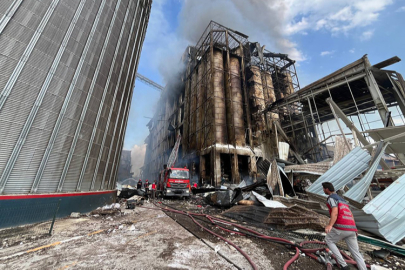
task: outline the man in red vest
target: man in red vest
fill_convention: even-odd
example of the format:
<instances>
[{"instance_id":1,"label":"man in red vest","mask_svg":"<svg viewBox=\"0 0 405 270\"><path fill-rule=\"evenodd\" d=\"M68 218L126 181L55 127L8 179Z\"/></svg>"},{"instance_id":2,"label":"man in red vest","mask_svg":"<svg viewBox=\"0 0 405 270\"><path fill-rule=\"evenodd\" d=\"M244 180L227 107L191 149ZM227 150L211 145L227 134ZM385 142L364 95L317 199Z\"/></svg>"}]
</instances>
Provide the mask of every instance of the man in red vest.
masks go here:
<instances>
[{"instance_id":1,"label":"man in red vest","mask_svg":"<svg viewBox=\"0 0 405 270\"><path fill-rule=\"evenodd\" d=\"M356 260L358 269L363 270L367 270L364 260L361 254L360 255L357 239L357 230L353 215L348 205L345 200L335 193L335 190L333 184L329 182L323 182L322 184L324 193L328 195L327 202L326 204L329 210L330 216L330 222L325 228L326 235L325 242L336 257L342 269L350 269L337 248L336 243L341 240L345 241L353 258Z\"/></svg>"}]
</instances>

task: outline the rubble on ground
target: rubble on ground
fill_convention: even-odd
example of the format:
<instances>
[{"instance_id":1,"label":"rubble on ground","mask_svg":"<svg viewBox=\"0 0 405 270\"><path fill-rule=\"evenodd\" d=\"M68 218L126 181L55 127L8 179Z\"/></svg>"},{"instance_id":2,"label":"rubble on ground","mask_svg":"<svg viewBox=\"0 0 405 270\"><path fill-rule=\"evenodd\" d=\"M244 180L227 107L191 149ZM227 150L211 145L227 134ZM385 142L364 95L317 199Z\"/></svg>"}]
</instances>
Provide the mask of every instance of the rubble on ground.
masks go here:
<instances>
[{"instance_id":1,"label":"rubble on ground","mask_svg":"<svg viewBox=\"0 0 405 270\"><path fill-rule=\"evenodd\" d=\"M110 205L106 205L102 207L99 207L91 212L90 215L95 216L100 216L112 215L121 214L121 205L118 203L114 203Z\"/></svg>"}]
</instances>

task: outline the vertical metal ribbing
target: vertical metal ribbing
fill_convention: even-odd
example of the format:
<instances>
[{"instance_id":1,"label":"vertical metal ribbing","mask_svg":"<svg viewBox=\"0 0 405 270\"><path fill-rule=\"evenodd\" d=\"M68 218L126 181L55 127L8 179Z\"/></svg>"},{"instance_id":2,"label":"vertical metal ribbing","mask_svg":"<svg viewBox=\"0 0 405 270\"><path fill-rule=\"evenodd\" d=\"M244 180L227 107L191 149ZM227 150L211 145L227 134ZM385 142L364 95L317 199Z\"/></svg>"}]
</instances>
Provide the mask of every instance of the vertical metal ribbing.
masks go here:
<instances>
[{"instance_id":1,"label":"vertical metal ribbing","mask_svg":"<svg viewBox=\"0 0 405 270\"><path fill-rule=\"evenodd\" d=\"M6 26L20 6L23 0L14 0L14 1L3 16L0 20L0 35L1 35Z\"/></svg>"},{"instance_id":2,"label":"vertical metal ribbing","mask_svg":"<svg viewBox=\"0 0 405 270\"><path fill-rule=\"evenodd\" d=\"M23 69L29 58L33 50L43 31L55 9L59 1L60 0L53 0L41 21L33 36L27 46L25 50L13 72L1 93L0 94L0 111L4 105L16 82ZM7 165L3 174L10 174L6 171L8 170ZM3 188L0 183L0 192L1 194ZM0 182L1 184L4 180L2 175Z\"/></svg>"},{"instance_id":3,"label":"vertical metal ribbing","mask_svg":"<svg viewBox=\"0 0 405 270\"><path fill-rule=\"evenodd\" d=\"M79 121L75 132L71 147L69 151L68 155L62 174L60 181L64 181L75 149L84 120L92 95L100 70L101 66L102 66L104 57L108 43L110 38L112 27L114 23L121 1L122 0L118 0L118 2L116 5L113 16L110 23L106 37L105 37L103 46L100 55L90 87L85 101ZM76 191L80 191L82 182L82 176L81 174L77 184ZM102 107L102 101L100 105Z\"/></svg>"},{"instance_id":4,"label":"vertical metal ribbing","mask_svg":"<svg viewBox=\"0 0 405 270\"><path fill-rule=\"evenodd\" d=\"M129 7L127 6L126 13L122 24L120 33L112 61L107 79L106 85L104 86L104 90L98 111L89 143L81 173L79 178L79 182L82 182L88 164L88 160L93 146L94 140L97 130L98 125L105 105L105 98L107 94L110 85L111 77L114 71L115 63L116 65L116 60L121 43L129 12ZM93 176L92 181L90 186L90 190L94 189L94 185L96 177ZM111 110L114 106L115 98L117 92L115 91L111 106ZM108 122L104 134L104 139L108 129ZM99 151L102 153L102 144ZM113 25L109 26L112 28ZM112 18L115 19L115 16ZM118 82L119 85L119 79ZM118 13L118 8L117 11Z\"/></svg>"},{"instance_id":5,"label":"vertical metal ribbing","mask_svg":"<svg viewBox=\"0 0 405 270\"><path fill-rule=\"evenodd\" d=\"M54 127L51 135L46 149L36 175L34 182L38 182L42 177L43 173L48 161L56 139L59 131L69 103L77 82L80 74L92 41L94 36L95 31L98 25L99 20L101 16L106 0L103 0L99 7L99 9L94 21L92 28L90 32L77 67L75 73L71 82L63 104ZM59 181L57 191L61 191L63 185L63 181Z\"/></svg>"},{"instance_id":6,"label":"vertical metal ribbing","mask_svg":"<svg viewBox=\"0 0 405 270\"><path fill-rule=\"evenodd\" d=\"M44 16L35 32L22 56L9 79L3 90L0 94L0 111L14 86L21 72L28 60L32 52L44 29L48 22L56 7L60 0L53 0L53 1L47 10ZM18 156L19 148L20 150L25 139L23 140L18 140L10 157L4 169L0 179L0 194L3 193L5 186L16 160Z\"/></svg>"},{"instance_id":7,"label":"vertical metal ribbing","mask_svg":"<svg viewBox=\"0 0 405 270\"><path fill-rule=\"evenodd\" d=\"M103 178L102 182L104 185L106 176L108 164L110 160L112 150L115 136L119 136L120 135L115 132L117 132L118 122L119 122L119 118L123 104L125 101L125 105L124 112L125 112L127 104L127 100L124 101L124 98L125 90L127 87L126 83L127 83L130 72L128 72L127 75L126 82L123 89L122 98L120 104L119 109L115 123L112 140L111 140L109 148L109 153L107 158L106 167L103 174ZM135 19L133 20L138 22L136 36L134 40L133 49L131 56L131 58L128 66L130 67L133 60L134 53L136 49L136 43L138 35L140 31L139 27L141 23L141 17L137 20ZM137 16L137 14L138 10L137 12L136 10L135 16ZM143 10L142 9L141 14L142 15ZM138 4L139 6L139 1Z\"/></svg>"},{"instance_id":8,"label":"vertical metal ribbing","mask_svg":"<svg viewBox=\"0 0 405 270\"><path fill-rule=\"evenodd\" d=\"M116 164L117 157L119 156L119 149L121 144L123 133L124 126L126 123L125 119L127 119L131 105L132 96L131 94L133 90L133 85L135 81L135 76L137 67L137 63L139 59L140 49L136 44L141 44L140 39L141 41L143 35L142 30L138 26L137 37L135 41L134 47L138 50L134 63L135 67L132 71L132 75L128 78L128 76L125 84L125 88L127 87L126 84L129 81L131 81L130 86L131 88L128 89L129 93L127 99L125 103L125 109L124 109L117 140L117 144L115 148L114 157L107 185L107 189L110 188L112 189L112 180L114 173L118 167L118 164ZM143 29L145 25L145 20L142 20L146 10L145 5L145 0L142 5L142 12L140 17L139 24L143 23L141 24ZM117 121L118 123L119 116L118 114ZM110 145L113 146L113 140ZM116 132L113 136L117 136ZM106 169L105 173L108 171ZM141 35L138 34L141 33ZM112 149L109 150L112 151Z\"/></svg>"},{"instance_id":9,"label":"vertical metal ribbing","mask_svg":"<svg viewBox=\"0 0 405 270\"><path fill-rule=\"evenodd\" d=\"M51 82L62 57L63 53L64 53L68 42L79 18L81 12L85 3L85 0L81 0L74 15L67 31L54 60L46 78L43 84L37 99L23 128L23 130L18 140L19 141L25 141L36 115L41 105L45 95ZM40 182L40 178L35 178L30 192L36 192L37 189ZM19 154L23 144L20 144L17 155ZM14 154L14 149L12 154Z\"/></svg>"},{"instance_id":10,"label":"vertical metal ribbing","mask_svg":"<svg viewBox=\"0 0 405 270\"><path fill-rule=\"evenodd\" d=\"M123 134L125 134L127 125L128 116L130 109L132 99L133 95L129 95L128 109L127 110L126 115L122 120L121 128L120 133L120 138L121 142L117 140L117 146L115 154L115 159L113 163L114 164L117 157L119 157L122 149L122 145L124 140ZM136 73L139 62L139 58L141 51L141 46L138 46L139 48L136 59L135 66L133 70L132 81L130 91L132 92L134 87L135 81L135 73ZM146 16L149 16L150 8L150 3L148 6L148 10L145 14L145 17L143 18L142 35L139 44L142 44L145 36L146 31L147 21ZM112 169L109 181L113 180L113 176L115 180L116 179L116 175L118 171L118 165L116 165L115 168L116 169L114 175ZM114 181L110 183L112 185L116 182ZM109 187L112 189L112 186Z\"/></svg>"},{"instance_id":11,"label":"vertical metal ribbing","mask_svg":"<svg viewBox=\"0 0 405 270\"><path fill-rule=\"evenodd\" d=\"M136 14L138 10L139 4L139 2L136 2L136 7L135 12L131 26L127 43L122 62L119 76L117 82L109 114L108 115L107 122L99 153L99 155L97 161L95 170L93 175L92 186L96 179L99 167L100 162L102 158L103 150L105 142L108 132L112 114L116 100L116 96L119 89L120 82L124 71L124 65L127 57L129 46L130 42L131 44L132 35L136 20ZM104 176L101 184L100 188L101 190L104 184ZM132 58L134 50L132 50L131 59L132 62ZM121 108L122 102L121 102L119 107ZM108 164L107 162L106 166L107 168ZM128 9L127 13L130 10Z\"/></svg>"}]
</instances>

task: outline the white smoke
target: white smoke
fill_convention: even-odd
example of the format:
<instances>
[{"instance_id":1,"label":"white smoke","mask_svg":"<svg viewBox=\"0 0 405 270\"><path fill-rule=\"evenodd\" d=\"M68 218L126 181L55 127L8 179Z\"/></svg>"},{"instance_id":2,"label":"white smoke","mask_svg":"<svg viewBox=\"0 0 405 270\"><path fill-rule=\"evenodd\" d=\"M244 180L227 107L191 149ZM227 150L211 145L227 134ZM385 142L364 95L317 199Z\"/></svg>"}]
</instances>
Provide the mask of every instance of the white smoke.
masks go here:
<instances>
[{"instance_id":1,"label":"white smoke","mask_svg":"<svg viewBox=\"0 0 405 270\"><path fill-rule=\"evenodd\" d=\"M186 0L181 11L180 18L180 33L186 40L192 44L196 43L211 20L212 20L234 30L241 32L249 36L251 42L259 42L263 45L270 51L289 54L290 58L301 62L305 58L295 43L288 39L285 29L290 16L287 5L284 1L274 0L261 1L255 0L232 0L234 1L212 0L198 1Z\"/></svg>"},{"instance_id":2,"label":"white smoke","mask_svg":"<svg viewBox=\"0 0 405 270\"><path fill-rule=\"evenodd\" d=\"M139 176L140 172L140 168L144 165L144 161L146 149L146 144L142 144L144 145L134 145L131 150L131 163L132 167L131 168L131 172L133 172L134 177L135 177Z\"/></svg>"},{"instance_id":3,"label":"white smoke","mask_svg":"<svg viewBox=\"0 0 405 270\"><path fill-rule=\"evenodd\" d=\"M166 84L177 73L181 71L180 59L187 46L196 44L211 20L219 23L227 27L243 33L249 36L249 40L253 42L258 41L270 51L289 54L290 58L299 61L306 59L298 49L297 45L286 37L283 33L284 26L287 19L286 11L287 7L283 2L277 0L265 1L243 0L206 0L202 1L188 0L183 1L181 10L178 19L178 29L173 31L170 27L170 23L165 16L165 10L168 4L166 0L154 1L148 27L148 34L144 46L144 52L146 56L150 60L148 64L152 67L158 69Z\"/></svg>"},{"instance_id":4,"label":"white smoke","mask_svg":"<svg viewBox=\"0 0 405 270\"><path fill-rule=\"evenodd\" d=\"M179 60L188 45L195 45L211 20L230 28L248 35L251 42L258 42L262 45L266 45L267 50L278 53L287 53L290 58L299 62L311 57L306 55L294 40L294 35L307 35L320 31L334 35L348 35L352 29L366 28L365 31L373 31L369 27L378 20L379 15L386 7L394 2L393 0L203 0L187 0L179 1L182 6L177 19L178 27L175 31L165 14L171 3L166 0L155 0L153 4L148 30L148 34L144 47L151 47L148 57L167 83L179 69Z\"/></svg>"}]
</instances>

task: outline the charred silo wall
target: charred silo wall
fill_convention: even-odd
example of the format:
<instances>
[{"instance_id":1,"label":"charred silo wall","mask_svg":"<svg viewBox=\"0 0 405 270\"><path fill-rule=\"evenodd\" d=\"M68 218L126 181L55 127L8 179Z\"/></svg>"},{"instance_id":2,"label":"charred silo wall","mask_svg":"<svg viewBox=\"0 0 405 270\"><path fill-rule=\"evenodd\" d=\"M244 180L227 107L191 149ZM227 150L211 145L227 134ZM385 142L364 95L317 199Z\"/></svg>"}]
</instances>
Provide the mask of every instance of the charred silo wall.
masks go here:
<instances>
[{"instance_id":1,"label":"charred silo wall","mask_svg":"<svg viewBox=\"0 0 405 270\"><path fill-rule=\"evenodd\" d=\"M211 127L214 129L214 138L215 143L223 144L227 143L226 111L225 100L224 78L224 74L223 55L221 51L214 49L213 54L213 70L211 70L213 86L210 90L211 103L214 110L212 116L214 120L210 122L215 126Z\"/></svg>"},{"instance_id":2,"label":"charred silo wall","mask_svg":"<svg viewBox=\"0 0 405 270\"><path fill-rule=\"evenodd\" d=\"M270 72L266 71L262 71L261 76L262 77L263 91L267 96L265 94L265 100L266 106L268 106L276 101L276 97L272 78ZM266 115L267 125L271 131L273 129L272 120L275 120L279 118L277 113L268 112Z\"/></svg>"},{"instance_id":3,"label":"charred silo wall","mask_svg":"<svg viewBox=\"0 0 405 270\"><path fill-rule=\"evenodd\" d=\"M265 100L262 81L261 72L259 66L250 66L248 74L250 75L249 82L249 99L251 108L254 131L264 130L265 124L264 119L264 115L260 113L265 107Z\"/></svg>"},{"instance_id":4,"label":"charred silo wall","mask_svg":"<svg viewBox=\"0 0 405 270\"><path fill-rule=\"evenodd\" d=\"M226 73L226 98L227 122L228 144L234 144L237 146L242 146L245 144L243 114L243 100L241 83L240 72L240 63L238 57L230 57L229 64L229 72Z\"/></svg>"},{"instance_id":5,"label":"charred silo wall","mask_svg":"<svg viewBox=\"0 0 405 270\"><path fill-rule=\"evenodd\" d=\"M285 97L292 94L293 92L294 94L294 89L291 75L288 73L286 74L285 75L284 82L285 88L285 92L284 97Z\"/></svg>"},{"instance_id":6,"label":"charred silo wall","mask_svg":"<svg viewBox=\"0 0 405 270\"><path fill-rule=\"evenodd\" d=\"M205 118L206 114L205 109L206 89L205 74L206 70L205 69L206 65L204 60L202 61L201 61L198 67L198 75L197 98L197 129L196 127L197 133L197 149L200 150L204 148L205 142Z\"/></svg>"},{"instance_id":7,"label":"charred silo wall","mask_svg":"<svg viewBox=\"0 0 405 270\"><path fill-rule=\"evenodd\" d=\"M196 135L197 115L197 80L198 78L196 70L193 71L191 78L190 101L190 123L189 127L190 145L189 144L190 149L196 149Z\"/></svg>"},{"instance_id":8,"label":"charred silo wall","mask_svg":"<svg viewBox=\"0 0 405 270\"><path fill-rule=\"evenodd\" d=\"M263 71L261 74L263 89L264 96L266 105L267 106L271 104L276 101L276 100L273 83L272 78L270 72L266 71Z\"/></svg>"}]
</instances>

